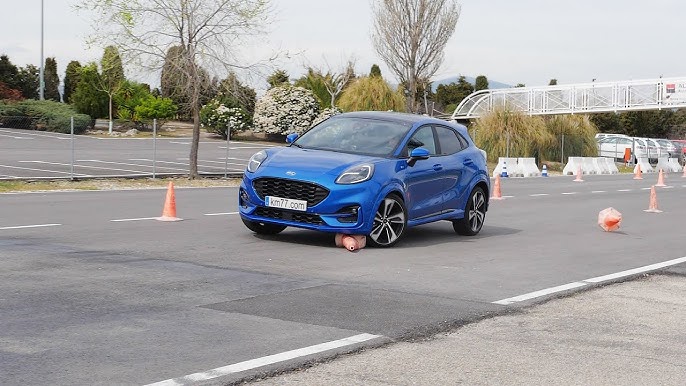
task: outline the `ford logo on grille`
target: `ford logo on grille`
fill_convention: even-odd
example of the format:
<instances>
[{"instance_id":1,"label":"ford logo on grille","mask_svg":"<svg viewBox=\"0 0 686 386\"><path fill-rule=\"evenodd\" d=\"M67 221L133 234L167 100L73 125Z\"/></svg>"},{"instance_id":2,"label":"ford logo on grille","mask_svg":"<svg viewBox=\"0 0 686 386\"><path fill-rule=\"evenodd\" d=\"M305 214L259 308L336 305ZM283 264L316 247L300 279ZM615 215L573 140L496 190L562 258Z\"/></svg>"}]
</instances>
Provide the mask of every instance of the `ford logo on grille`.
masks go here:
<instances>
[{"instance_id":1,"label":"ford logo on grille","mask_svg":"<svg viewBox=\"0 0 686 386\"><path fill-rule=\"evenodd\" d=\"M296 172L292 171L288 171L287 170L286 175L291 176L295 176L296 174Z\"/></svg>"}]
</instances>

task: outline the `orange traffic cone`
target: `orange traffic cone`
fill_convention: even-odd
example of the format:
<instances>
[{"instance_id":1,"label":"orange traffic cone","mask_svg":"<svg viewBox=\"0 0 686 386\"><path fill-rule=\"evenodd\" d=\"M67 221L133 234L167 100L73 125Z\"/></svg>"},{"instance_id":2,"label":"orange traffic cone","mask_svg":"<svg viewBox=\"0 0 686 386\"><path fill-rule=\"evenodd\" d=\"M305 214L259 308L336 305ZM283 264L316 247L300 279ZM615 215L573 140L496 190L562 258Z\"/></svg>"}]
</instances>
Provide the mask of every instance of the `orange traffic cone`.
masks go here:
<instances>
[{"instance_id":1,"label":"orange traffic cone","mask_svg":"<svg viewBox=\"0 0 686 386\"><path fill-rule=\"evenodd\" d=\"M649 207L647 210L643 210L646 212L653 213L661 213L662 211L658 209L655 187L656 186L651 186Z\"/></svg>"},{"instance_id":2,"label":"orange traffic cone","mask_svg":"<svg viewBox=\"0 0 686 386\"><path fill-rule=\"evenodd\" d=\"M636 175L632 178L636 180L643 180L642 173L640 165L637 164L634 170L635 174Z\"/></svg>"},{"instance_id":3,"label":"orange traffic cone","mask_svg":"<svg viewBox=\"0 0 686 386\"><path fill-rule=\"evenodd\" d=\"M174 191L173 182L170 181L169 183L165 201L162 216L155 219L161 221L179 221L183 219L176 217L176 210L175 195Z\"/></svg>"},{"instance_id":4,"label":"orange traffic cone","mask_svg":"<svg viewBox=\"0 0 686 386\"><path fill-rule=\"evenodd\" d=\"M657 184L655 186L659 187L663 187L666 186L664 182L664 178L663 169L660 169L659 171L658 180Z\"/></svg>"},{"instance_id":5,"label":"orange traffic cone","mask_svg":"<svg viewBox=\"0 0 686 386\"><path fill-rule=\"evenodd\" d=\"M599 212L598 221L599 226L608 232L614 231L618 229L622 220L622 216L620 212L611 207L609 207Z\"/></svg>"},{"instance_id":6,"label":"orange traffic cone","mask_svg":"<svg viewBox=\"0 0 686 386\"><path fill-rule=\"evenodd\" d=\"M580 165L577 170L577 172L576 179L572 181L577 182L583 182L584 180L582 178L582 169Z\"/></svg>"},{"instance_id":7,"label":"orange traffic cone","mask_svg":"<svg viewBox=\"0 0 686 386\"><path fill-rule=\"evenodd\" d=\"M503 198L501 192L501 179L500 174L497 174L495 180L494 188L493 190L493 194L491 198L493 200L502 200Z\"/></svg>"},{"instance_id":8,"label":"orange traffic cone","mask_svg":"<svg viewBox=\"0 0 686 386\"><path fill-rule=\"evenodd\" d=\"M364 248L366 245L366 236L362 235L354 235L340 234L336 234L335 238L335 242L336 246L341 247L341 246L352 252L353 251Z\"/></svg>"}]
</instances>

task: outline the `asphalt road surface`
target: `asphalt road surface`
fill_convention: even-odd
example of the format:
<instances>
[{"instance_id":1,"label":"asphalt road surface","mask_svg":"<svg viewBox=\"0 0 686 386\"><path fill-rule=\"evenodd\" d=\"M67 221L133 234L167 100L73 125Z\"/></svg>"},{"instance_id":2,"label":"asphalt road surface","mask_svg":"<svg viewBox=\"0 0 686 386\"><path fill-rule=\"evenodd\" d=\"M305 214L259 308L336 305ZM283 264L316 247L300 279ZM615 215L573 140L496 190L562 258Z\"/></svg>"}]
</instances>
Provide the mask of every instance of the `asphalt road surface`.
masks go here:
<instances>
[{"instance_id":1,"label":"asphalt road surface","mask_svg":"<svg viewBox=\"0 0 686 386\"><path fill-rule=\"evenodd\" d=\"M246 230L236 214L236 187L175 190L179 222L162 222L152 219L161 213L165 192L159 189L149 190L0 194L0 378L6 384L38 385L115 384L194 384L198 383L223 384L283 370L355 350L424 337L491 316L515 311L539 302L657 270L681 266L686 261L682 225L685 214L686 179L671 173L667 178L668 187L656 190L661 213L646 213L653 174L638 182L629 175L583 177L587 181L576 184L571 177L511 179L503 181L504 200L492 202L482 233L475 237L457 237L447 221L411 229L403 242L391 249L366 248L354 254L334 246L333 236L293 228L273 237L259 237ZM605 233L597 225L598 211L611 206L624 214L619 232Z\"/></svg>"},{"instance_id":2,"label":"asphalt road surface","mask_svg":"<svg viewBox=\"0 0 686 386\"><path fill-rule=\"evenodd\" d=\"M37 131L0 128L0 180L43 178L47 179L66 178L118 177L187 175L189 170L190 138L115 138L75 135ZM203 138L199 145L198 156L198 170L201 175L235 175L244 172L248 159L256 152L272 144L229 141L228 152L226 141Z\"/></svg>"}]
</instances>

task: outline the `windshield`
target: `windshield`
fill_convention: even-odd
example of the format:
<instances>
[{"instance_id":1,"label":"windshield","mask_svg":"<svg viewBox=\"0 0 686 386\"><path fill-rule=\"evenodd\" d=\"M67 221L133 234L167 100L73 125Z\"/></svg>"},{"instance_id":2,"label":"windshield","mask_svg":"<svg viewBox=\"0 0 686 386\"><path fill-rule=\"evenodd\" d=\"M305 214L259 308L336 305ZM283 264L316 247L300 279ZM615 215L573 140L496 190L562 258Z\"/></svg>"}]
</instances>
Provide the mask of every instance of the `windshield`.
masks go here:
<instances>
[{"instance_id":1,"label":"windshield","mask_svg":"<svg viewBox=\"0 0 686 386\"><path fill-rule=\"evenodd\" d=\"M393 153L409 129L411 125L398 122L366 118L333 117L310 129L294 142L295 146L314 149L381 156L387 156Z\"/></svg>"}]
</instances>

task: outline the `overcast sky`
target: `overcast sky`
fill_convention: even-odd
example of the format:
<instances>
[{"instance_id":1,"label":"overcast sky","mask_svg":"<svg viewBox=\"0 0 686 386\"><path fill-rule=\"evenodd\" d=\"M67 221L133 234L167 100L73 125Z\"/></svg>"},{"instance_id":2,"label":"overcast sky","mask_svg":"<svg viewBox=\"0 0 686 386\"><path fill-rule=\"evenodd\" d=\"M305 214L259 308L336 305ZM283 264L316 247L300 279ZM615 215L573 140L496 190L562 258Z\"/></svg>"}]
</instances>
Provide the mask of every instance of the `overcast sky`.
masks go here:
<instances>
[{"instance_id":1,"label":"overcast sky","mask_svg":"<svg viewBox=\"0 0 686 386\"><path fill-rule=\"evenodd\" d=\"M686 51L683 47L683 21L686 16L686 1L674 0L629 1L625 0L586 0L564 1L536 0L461 0L462 11L456 30L445 51L445 62L433 80L460 75L472 76L486 75L489 79L510 84L524 83L528 86L545 86L551 78L556 78L560 84L637 79L686 76ZM369 0L272 0L277 11L268 41L246 48L251 56L269 52L275 48L297 54L279 64L295 79L302 74L304 65L339 70L350 57L355 58L357 72L366 74L373 63L379 64L385 77L395 83L395 79L374 51L370 39L372 20ZM86 15L78 14L72 7L76 0L45 0L45 57L56 56L61 80L68 61L77 60L83 63L101 58L102 48L87 48L84 39L92 31ZM0 54L7 54L15 65L40 64L40 0L0 0L6 12L0 25ZM127 75L155 84L150 78L144 79L127 69ZM252 86L259 88L267 85L263 82Z\"/></svg>"}]
</instances>

